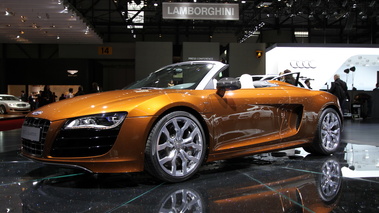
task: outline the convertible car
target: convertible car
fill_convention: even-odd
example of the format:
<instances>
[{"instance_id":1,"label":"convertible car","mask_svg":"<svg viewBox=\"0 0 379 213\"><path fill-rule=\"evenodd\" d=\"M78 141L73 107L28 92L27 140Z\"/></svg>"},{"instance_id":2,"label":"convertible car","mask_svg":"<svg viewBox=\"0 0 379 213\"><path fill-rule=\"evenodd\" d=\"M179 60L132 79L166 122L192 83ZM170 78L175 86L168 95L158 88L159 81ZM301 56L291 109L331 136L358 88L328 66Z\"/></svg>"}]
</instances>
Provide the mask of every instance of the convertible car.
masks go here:
<instances>
[{"instance_id":1,"label":"convertible car","mask_svg":"<svg viewBox=\"0 0 379 213\"><path fill-rule=\"evenodd\" d=\"M200 61L198 62L184 62L166 66L152 73L145 78L121 90L84 95L50 104L40 108L28 114L22 128L22 155L34 160L52 164L75 166L96 173L117 173L146 171L157 178L169 182L180 182L192 177L204 162L213 161L296 147L302 147L309 152L328 156L337 150L340 140L343 123L340 107L337 98L330 93L302 88L277 80L253 81L251 75L245 74L237 78L225 77L228 72L228 65L212 61Z\"/></svg>"}]
</instances>

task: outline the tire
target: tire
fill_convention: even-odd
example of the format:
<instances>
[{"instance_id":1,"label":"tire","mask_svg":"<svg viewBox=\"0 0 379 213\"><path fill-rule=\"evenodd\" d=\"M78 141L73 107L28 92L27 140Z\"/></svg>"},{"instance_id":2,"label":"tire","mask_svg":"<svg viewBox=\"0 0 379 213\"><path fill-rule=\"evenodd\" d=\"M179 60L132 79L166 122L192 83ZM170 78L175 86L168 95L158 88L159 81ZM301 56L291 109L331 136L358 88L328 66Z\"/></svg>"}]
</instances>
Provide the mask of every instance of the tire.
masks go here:
<instances>
[{"instance_id":1,"label":"tire","mask_svg":"<svg viewBox=\"0 0 379 213\"><path fill-rule=\"evenodd\" d=\"M308 152L313 154L326 155L334 154L332 153L336 152L341 142L341 132L342 124L341 119L339 115L335 110L331 108L326 108L322 113L320 118L318 122L317 130L315 138L313 142L310 146L303 148Z\"/></svg>"},{"instance_id":2,"label":"tire","mask_svg":"<svg viewBox=\"0 0 379 213\"><path fill-rule=\"evenodd\" d=\"M159 120L152 129L149 135L146 146L145 155L145 169L153 176L161 180L169 182L178 182L186 180L193 176L198 170L203 162L206 151L206 144L204 131L199 121L190 113L182 111L175 111L166 115Z\"/></svg>"},{"instance_id":3,"label":"tire","mask_svg":"<svg viewBox=\"0 0 379 213\"><path fill-rule=\"evenodd\" d=\"M6 109L2 104L0 107L0 114L7 114Z\"/></svg>"}]
</instances>

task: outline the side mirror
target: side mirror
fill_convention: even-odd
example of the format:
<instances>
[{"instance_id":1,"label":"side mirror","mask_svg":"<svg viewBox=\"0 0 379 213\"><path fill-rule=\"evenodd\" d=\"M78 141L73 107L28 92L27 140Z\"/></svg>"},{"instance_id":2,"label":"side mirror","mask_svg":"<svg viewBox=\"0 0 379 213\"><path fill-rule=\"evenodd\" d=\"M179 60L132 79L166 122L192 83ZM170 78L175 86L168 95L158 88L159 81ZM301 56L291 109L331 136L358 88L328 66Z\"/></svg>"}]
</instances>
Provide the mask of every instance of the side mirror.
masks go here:
<instances>
[{"instance_id":1,"label":"side mirror","mask_svg":"<svg viewBox=\"0 0 379 213\"><path fill-rule=\"evenodd\" d=\"M223 97L225 93L225 91L232 90L240 89L241 88L241 84L240 81L234 78L230 77L227 77L220 79L217 83L216 89L217 87L217 91L216 93L221 97Z\"/></svg>"}]
</instances>

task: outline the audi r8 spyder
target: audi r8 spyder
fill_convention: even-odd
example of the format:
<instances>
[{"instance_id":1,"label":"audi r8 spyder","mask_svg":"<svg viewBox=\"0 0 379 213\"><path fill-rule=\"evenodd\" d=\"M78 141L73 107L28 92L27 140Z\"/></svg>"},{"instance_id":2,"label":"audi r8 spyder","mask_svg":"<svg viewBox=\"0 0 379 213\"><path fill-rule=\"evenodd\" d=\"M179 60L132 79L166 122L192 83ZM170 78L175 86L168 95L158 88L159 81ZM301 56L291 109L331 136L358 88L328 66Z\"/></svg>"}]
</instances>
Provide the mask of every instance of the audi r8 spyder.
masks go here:
<instances>
[{"instance_id":1,"label":"audi r8 spyder","mask_svg":"<svg viewBox=\"0 0 379 213\"><path fill-rule=\"evenodd\" d=\"M302 88L277 80L253 81L251 75L245 74L237 78L227 77L228 65L213 61L193 61L168 65L152 73L145 78L121 90L84 95L50 104L33 111L26 116L22 129L22 155L34 160L46 163L74 166L96 173L115 173L147 171L158 179L170 182L180 182L192 177L204 162L213 161L296 147L302 147L309 152L324 155L330 155L336 151L340 142L343 124L342 115L337 98L330 93Z\"/></svg>"}]
</instances>

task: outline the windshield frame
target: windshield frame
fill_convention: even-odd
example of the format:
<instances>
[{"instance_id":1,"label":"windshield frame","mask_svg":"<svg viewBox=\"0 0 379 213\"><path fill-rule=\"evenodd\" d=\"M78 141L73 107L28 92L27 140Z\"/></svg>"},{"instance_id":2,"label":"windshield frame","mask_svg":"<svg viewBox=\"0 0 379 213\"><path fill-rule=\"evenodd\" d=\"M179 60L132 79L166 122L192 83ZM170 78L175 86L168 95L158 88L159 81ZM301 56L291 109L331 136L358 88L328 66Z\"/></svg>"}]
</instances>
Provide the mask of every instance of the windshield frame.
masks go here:
<instances>
[{"instance_id":1,"label":"windshield frame","mask_svg":"<svg viewBox=\"0 0 379 213\"><path fill-rule=\"evenodd\" d=\"M124 90L129 89L187 89L201 90L208 89L215 89L215 85L210 85L220 72L226 69L229 65L216 61L190 61L188 62L184 62L173 64L168 65L157 70L151 73L146 77L128 86L123 88ZM181 87L180 85L161 87L155 87L147 84L151 83L154 78L150 79L153 75L164 76L162 75L158 75L162 72L172 72L173 69L182 67L187 66L195 66L197 65L206 66L211 65L212 67L196 81L193 85L189 85L189 82L183 82ZM166 73L161 73L164 74Z\"/></svg>"}]
</instances>

